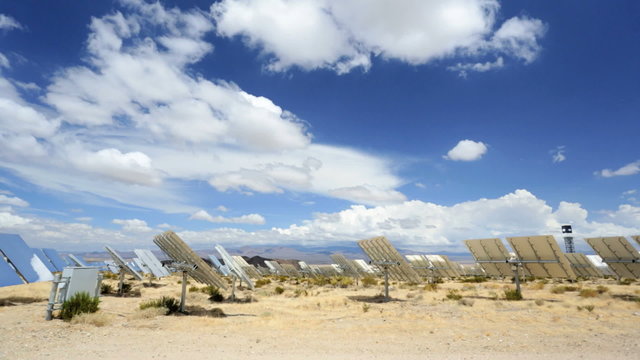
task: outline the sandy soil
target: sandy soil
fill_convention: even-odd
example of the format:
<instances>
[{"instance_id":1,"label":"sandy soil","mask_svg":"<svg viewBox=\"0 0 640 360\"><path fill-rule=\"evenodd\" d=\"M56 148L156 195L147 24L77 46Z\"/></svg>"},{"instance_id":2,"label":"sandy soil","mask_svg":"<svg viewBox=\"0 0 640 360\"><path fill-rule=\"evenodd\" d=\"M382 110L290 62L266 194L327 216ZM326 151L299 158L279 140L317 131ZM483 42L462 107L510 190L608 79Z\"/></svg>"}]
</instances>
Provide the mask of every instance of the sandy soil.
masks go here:
<instances>
[{"instance_id":1,"label":"sandy soil","mask_svg":"<svg viewBox=\"0 0 640 360\"><path fill-rule=\"evenodd\" d=\"M610 290L593 298L582 298L577 291L555 294L550 291L556 284L525 284L523 301L502 301L503 290L512 286L505 282L487 282L478 284L444 283L435 291L425 290L423 286L394 285L391 293L395 300L388 303L373 303L373 297L381 292L381 286L337 288L329 286L312 286L274 279L272 283L254 291L240 291L240 297L252 297L257 301L249 303L211 303L202 292L189 292L186 304L210 309L220 307L229 316L221 318L194 315L164 316L156 309L139 310L140 302L166 295L179 298L180 288L178 276L156 281L158 288L143 287L140 282L130 281L143 296L126 298L102 296L99 312L71 322L44 320L46 301L24 304L25 299L44 299L48 297L49 282L0 288L0 302L15 302L16 306L0 306L0 359L209 359L220 356L230 359L469 359L604 359L638 359L640 352L640 302L621 299L618 295L640 296L640 284L618 285L612 280L587 281L577 284L583 288L595 288L599 283ZM450 289L457 289L463 300L446 299ZM279 295L274 292L276 286L284 286L285 292ZM115 280L105 280L115 286Z\"/></svg>"}]
</instances>

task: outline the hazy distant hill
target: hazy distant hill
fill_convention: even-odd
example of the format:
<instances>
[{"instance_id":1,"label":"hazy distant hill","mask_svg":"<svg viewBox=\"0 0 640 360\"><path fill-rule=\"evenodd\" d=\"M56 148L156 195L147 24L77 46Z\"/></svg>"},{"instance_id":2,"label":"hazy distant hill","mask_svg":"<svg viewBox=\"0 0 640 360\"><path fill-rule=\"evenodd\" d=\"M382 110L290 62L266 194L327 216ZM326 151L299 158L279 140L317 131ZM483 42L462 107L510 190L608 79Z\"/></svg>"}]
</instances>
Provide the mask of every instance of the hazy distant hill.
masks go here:
<instances>
[{"instance_id":1,"label":"hazy distant hill","mask_svg":"<svg viewBox=\"0 0 640 360\"><path fill-rule=\"evenodd\" d=\"M304 261L310 264L328 264L332 262L330 256L331 254L340 253L351 259L368 259L362 250L357 246L310 247L296 246L291 246L287 247L274 245L276 246L245 246L238 248L226 248L231 255L239 255L248 258L256 256L269 259L298 260ZM459 253L439 252L433 254L446 255L452 260L464 263L470 263L474 261L469 253ZM95 252L75 253L90 261L98 261L111 259L107 252L93 251ZM215 250L209 249L193 249L199 256L205 258L209 255L213 255L219 258L219 254ZM130 259L136 256L133 251L118 251L126 259ZM153 252L160 260L168 258L165 254L158 250L153 250ZM402 255L410 254L423 253L410 250L402 249L398 249Z\"/></svg>"}]
</instances>

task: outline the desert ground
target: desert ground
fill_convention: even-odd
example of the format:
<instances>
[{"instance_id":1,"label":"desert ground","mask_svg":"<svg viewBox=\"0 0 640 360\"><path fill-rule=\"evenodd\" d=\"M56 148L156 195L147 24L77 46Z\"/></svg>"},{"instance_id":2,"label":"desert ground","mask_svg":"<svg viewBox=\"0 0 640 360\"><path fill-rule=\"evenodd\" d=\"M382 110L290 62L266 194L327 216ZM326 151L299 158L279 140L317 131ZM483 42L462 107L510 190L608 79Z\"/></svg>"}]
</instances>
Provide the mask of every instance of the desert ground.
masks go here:
<instances>
[{"instance_id":1,"label":"desert ground","mask_svg":"<svg viewBox=\"0 0 640 360\"><path fill-rule=\"evenodd\" d=\"M514 288L509 281L492 281L477 283L446 281L433 289L424 285L392 284L390 302L380 304L377 297L382 291L382 285L312 285L299 280L271 278L271 283L254 290L238 290L238 298L252 302L211 302L206 294L196 290L205 286L190 280L187 303L190 315L164 315L164 308L140 309L140 303L165 296L180 297L179 276L153 281L155 287L149 287L138 281L128 281L138 296L126 297L107 295L101 297L100 310L93 314L79 316L68 322L58 319L44 321L44 314L51 283L38 283L0 288L0 359L207 359L223 357L229 359L446 359L638 359L640 355L640 283L620 284L613 279L587 280L575 284L534 281L523 284L524 301L506 301L503 290ZM208 316L214 308L222 309L226 317ZM118 281L108 279L103 282L116 287ZM278 295L276 287L282 287L285 291ZM557 289L570 286L563 294Z\"/></svg>"}]
</instances>

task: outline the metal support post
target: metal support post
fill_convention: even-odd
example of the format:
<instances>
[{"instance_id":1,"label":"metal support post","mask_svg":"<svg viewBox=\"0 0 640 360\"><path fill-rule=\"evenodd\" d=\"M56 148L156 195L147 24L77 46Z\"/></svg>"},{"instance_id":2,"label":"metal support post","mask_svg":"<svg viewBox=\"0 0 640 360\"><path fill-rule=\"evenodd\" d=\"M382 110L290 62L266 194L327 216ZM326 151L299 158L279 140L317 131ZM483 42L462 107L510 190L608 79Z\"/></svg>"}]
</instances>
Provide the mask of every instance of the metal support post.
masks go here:
<instances>
[{"instance_id":1,"label":"metal support post","mask_svg":"<svg viewBox=\"0 0 640 360\"><path fill-rule=\"evenodd\" d=\"M389 301L389 290L388 271L388 267L386 266L382 269L384 269L384 274L385 292L385 300L388 301Z\"/></svg>"},{"instance_id":2,"label":"metal support post","mask_svg":"<svg viewBox=\"0 0 640 360\"><path fill-rule=\"evenodd\" d=\"M182 271L182 290L181 294L180 311L182 313L184 313L186 298L186 294L187 276L188 272L186 271Z\"/></svg>"},{"instance_id":3,"label":"metal support post","mask_svg":"<svg viewBox=\"0 0 640 360\"><path fill-rule=\"evenodd\" d=\"M49 321L52 320L52 316L54 308L54 306L57 294L58 286L59 283L61 278L61 274L55 274L52 283L49 299L46 310L45 319L45 320Z\"/></svg>"},{"instance_id":4,"label":"metal support post","mask_svg":"<svg viewBox=\"0 0 640 360\"><path fill-rule=\"evenodd\" d=\"M120 296L124 296L124 282L125 274L123 269L121 268L120 267L119 278L118 292Z\"/></svg>"},{"instance_id":5,"label":"metal support post","mask_svg":"<svg viewBox=\"0 0 640 360\"><path fill-rule=\"evenodd\" d=\"M514 278L516 286L516 290L519 295L521 295L521 289L518 268L520 266L516 265L513 265L512 268L513 271L515 276Z\"/></svg>"},{"instance_id":6,"label":"metal support post","mask_svg":"<svg viewBox=\"0 0 640 360\"><path fill-rule=\"evenodd\" d=\"M232 290L231 297L230 297L232 301L235 301L235 297L236 283L236 276L234 275L232 275Z\"/></svg>"}]
</instances>

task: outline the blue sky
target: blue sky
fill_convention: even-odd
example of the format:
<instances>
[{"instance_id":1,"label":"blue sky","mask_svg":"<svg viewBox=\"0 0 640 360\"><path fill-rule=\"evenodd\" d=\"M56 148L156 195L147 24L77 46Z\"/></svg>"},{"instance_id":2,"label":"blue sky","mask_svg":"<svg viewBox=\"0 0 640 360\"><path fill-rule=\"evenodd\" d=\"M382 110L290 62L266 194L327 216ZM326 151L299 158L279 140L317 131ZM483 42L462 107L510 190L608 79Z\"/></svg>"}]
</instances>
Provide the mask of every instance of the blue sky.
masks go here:
<instances>
[{"instance_id":1,"label":"blue sky","mask_svg":"<svg viewBox=\"0 0 640 360\"><path fill-rule=\"evenodd\" d=\"M453 1L206 1L152 2L125 0L73 3L54 1L8 1L0 6L0 231L21 233L30 245L70 250L100 249L105 243L123 249L150 245L154 234L170 228L198 248L218 242L230 247L265 244L321 246L350 244L359 239L383 234L401 246L432 252L464 250L462 239L516 235L559 234L559 224L572 223L578 236L633 235L640 233L640 157L636 139L640 129L640 26L637 1L504 2L479 0Z\"/></svg>"}]
</instances>

